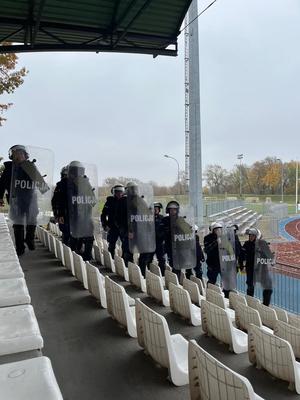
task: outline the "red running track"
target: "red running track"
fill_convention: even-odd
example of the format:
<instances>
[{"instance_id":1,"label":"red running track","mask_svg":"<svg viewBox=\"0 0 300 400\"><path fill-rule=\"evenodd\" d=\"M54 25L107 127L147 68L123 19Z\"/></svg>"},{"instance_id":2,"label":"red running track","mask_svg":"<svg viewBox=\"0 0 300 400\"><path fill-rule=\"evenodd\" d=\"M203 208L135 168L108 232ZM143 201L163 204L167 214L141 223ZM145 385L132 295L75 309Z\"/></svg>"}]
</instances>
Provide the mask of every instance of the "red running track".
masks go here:
<instances>
[{"instance_id":1,"label":"red running track","mask_svg":"<svg viewBox=\"0 0 300 400\"><path fill-rule=\"evenodd\" d=\"M300 219L298 219L288 223L285 227L285 229L289 235L293 236L297 240L293 242L288 242L278 243L272 246L276 252L277 258L277 263L292 267L294 267L295 271L299 274L300 266Z\"/></svg>"}]
</instances>

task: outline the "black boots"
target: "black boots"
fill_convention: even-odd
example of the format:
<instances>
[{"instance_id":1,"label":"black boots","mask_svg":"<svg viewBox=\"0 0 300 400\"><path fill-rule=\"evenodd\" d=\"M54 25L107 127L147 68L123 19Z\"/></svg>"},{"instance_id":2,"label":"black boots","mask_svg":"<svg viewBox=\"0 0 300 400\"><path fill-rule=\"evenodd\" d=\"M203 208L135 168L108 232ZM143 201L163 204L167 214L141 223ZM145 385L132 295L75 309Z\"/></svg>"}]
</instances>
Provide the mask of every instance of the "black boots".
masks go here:
<instances>
[{"instance_id":1,"label":"black boots","mask_svg":"<svg viewBox=\"0 0 300 400\"><path fill-rule=\"evenodd\" d=\"M25 243L26 243L29 250L35 250L35 246L34 239L36 226L34 225L27 225L26 230L26 234Z\"/></svg>"}]
</instances>

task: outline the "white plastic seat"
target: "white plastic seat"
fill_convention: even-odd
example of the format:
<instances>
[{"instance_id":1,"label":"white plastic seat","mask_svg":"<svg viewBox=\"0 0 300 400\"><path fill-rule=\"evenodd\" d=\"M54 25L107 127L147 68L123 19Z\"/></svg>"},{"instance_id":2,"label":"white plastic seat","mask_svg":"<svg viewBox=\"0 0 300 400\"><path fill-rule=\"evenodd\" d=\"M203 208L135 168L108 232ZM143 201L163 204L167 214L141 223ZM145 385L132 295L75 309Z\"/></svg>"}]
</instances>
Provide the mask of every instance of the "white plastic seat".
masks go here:
<instances>
[{"instance_id":1,"label":"white plastic seat","mask_svg":"<svg viewBox=\"0 0 300 400\"><path fill-rule=\"evenodd\" d=\"M209 283L207 284L207 288L209 288L209 289L214 291L222 295L223 295L223 293L221 287L218 285L213 284Z\"/></svg>"},{"instance_id":2,"label":"white plastic seat","mask_svg":"<svg viewBox=\"0 0 300 400\"><path fill-rule=\"evenodd\" d=\"M17 362L0 365L0 388L1 386L0 398L4 400L63 400L63 398L57 383L49 358L43 356Z\"/></svg>"},{"instance_id":3,"label":"white plastic seat","mask_svg":"<svg viewBox=\"0 0 300 400\"><path fill-rule=\"evenodd\" d=\"M87 275L86 270L86 265L81 256L79 255L75 252L73 252L73 256L74 266L75 277L82 283L85 289L88 289Z\"/></svg>"},{"instance_id":4,"label":"white plastic seat","mask_svg":"<svg viewBox=\"0 0 300 400\"><path fill-rule=\"evenodd\" d=\"M222 342L229 345L229 350L237 354L247 352L248 348L248 338L246 333L234 327L228 314L224 309L206 300L202 300L201 305L201 310L202 330L207 334L213 336Z\"/></svg>"},{"instance_id":5,"label":"white plastic seat","mask_svg":"<svg viewBox=\"0 0 300 400\"><path fill-rule=\"evenodd\" d=\"M197 276L192 275L190 278L191 281L196 283L198 285L199 291L201 296L205 297L206 293L206 291L204 287L204 285L201 279L196 277Z\"/></svg>"},{"instance_id":6,"label":"white plastic seat","mask_svg":"<svg viewBox=\"0 0 300 400\"><path fill-rule=\"evenodd\" d=\"M128 333L132 338L137 338L136 324L135 315L135 306L130 307L128 296L125 291L124 287L118 284L106 276L105 279L105 283L106 293L109 292L109 296L107 294L107 298L109 297L110 301L110 306L108 307L108 311L122 326L126 327Z\"/></svg>"},{"instance_id":7,"label":"white plastic seat","mask_svg":"<svg viewBox=\"0 0 300 400\"><path fill-rule=\"evenodd\" d=\"M250 325L249 330L249 352L248 350L249 361L259 369L263 368L276 378L289 382L289 390L295 390L300 395L300 363L296 361L291 345L288 341L267 332L265 330L254 325Z\"/></svg>"},{"instance_id":8,"label":"white plastic seat","mask_svg":"<svg viewBox=\"0 0 300 400\"><path fill-rule=\"evenodd\" d=\"M259 299L258 299L252 296L247 295L245 296L246 300L248 306L254 309L257 309L257 305L262 303L261 302Z\"/></svg>"},{"instance_id":9,"label":"white plastic seat","mask_svg":"<svg viewBox=\"0 0 300 400\"><path fill-rule=\"evenodd\" d=\"M22 269L18 260L14 261L4 261L0 263L0 279L7 279L20 278L24 278L24 274Z\"/></svg>"},{"instance_id":10,"label":"white plastic seat","mask_svg":"<svg viewBox=\"0 0 300 400\"><path fill-rule=\"evenodd\" d=\"M164 287L165 285L165 277L162 276L161 270L157 262L158 261L152 261L154 262L150 263L150 272L151 272L156 275L160 277L162 280Z\"/></svg>"},{"instance_id":11,"label":"white plastic seat","mask_svg":"<svg viewBox=\"0 0 300 400\"><path fill-rule=\"evenodd\" d=\"M30 304L31 300L25 280L26 279L20 278L15 278L11 279L4 279L0 280L0 307L4 307L13 306L17 305Z\"/></svg>"},{"instance_id":12,"label":"white plastic seat","mask_svg":"<svg viewBox=\"0 0 300 400\"><path fill-rule=\"evenodd\" d=\"M72 274L74 277L75 275L74 264L72 251L71 248L64 244L63 245L63 250L64 254L65 266Z\"/></svg>"},{"instance_id":13,"label":"white plastic seat","mask_svg":"<svg viewBox=\"0 0 300 400\"><path fill-rule=\"evenodd\" d=\"M300 359L300 329L292 326L282 321L278 320L275 325L274 330L274 334L279 337L288 341L291 345L294 352L295 357L299 359Z\"/></svg>"},{"instance_id":14,"label":"white plastic seat","mask_svg":"<svg viewBox=\"0 0 300 400\"><path fill-rule=\"evenodd\" d=\"M184 279L183 284L183 288L188 291L192 302L198 306L201 307L201 300L205 298L200 294L199 287L196 282L194 282L188 279Z\"/></svg>"},{"instance_id":15,"label":"white plastic seat","mask_svg":"<svg viewBox=\"0 0 300 400\"><path fill-rule=\"evenodd\" d=\"M106 298L105 287L105 278L100 272L97 267L94 266L88 262L86 262L86 268L88 285L88 289L92 296L93 296L100 301L100 303L103 308L107 308Z\"/></svg>"},{"instance_id":16,"label":"white plastic seat","mask_svg":"<svg viewBox=\"0 0 300 400\"><path fill-rule=\"evenodd\" d=\"M49 238L51 246L51 249L50 250L55 256L57 259L56 241L56 237L52 234L49 233Z\"/></svg>"},{"instance_id":17,"label":"white plastic seat","mask_svg":"<svg viewBox=\"0 0 300 400\"><path fill-rule=\"evenodd\" d=\"M263 327L259 312L251 307L248 306L242 303L238 303L236 304L235 315L235 320L236 326L240 329L247 331L248 331L250 323L251 324L253 324L259 327ZM265 327L264 328L268 330L272 333L272 332L269 328Z\"/></svg>"},{"instance_id":18,"label":"white plastic seat","mask_svg":"<svg viewBox=\"0 0 300 400\"><path fill-rule=\"evenodd\" d=\"M100 248L97 244L94 244L93 247L94 251L95 259L99 264L100 262L100 265L104 265L104 262L103 255Z\"/></svg>"},{"instance_id":19,"label":"white plastic seat","mask_svg":"<svg viewBox=\"0 0 300 400\"><path fill-rule=\"evenodd\" d=\"M164 290L163 285L162 278L146 269L146 282L147 294L155 299L162 304L167 307L170 305L169 298L169 292L168 290Z\"/></svg>"},{"instance_id":20,"label":"white plastic seat","mask_svg":"<svg viewBox=\"0 0 300 400\"><path fill-rule=\"evenodd\" d=\"M165 283L166 289L169 289L169 283L173 283L174 285L179 286L178 278L176 274L168 270L165 270Z\"/></svg>"},{"instance_id":21,"label":"white plastic seat","mask_svg":"<svg viewBox=\"0 0 300 400\"><path fill-rule=\"evenodd\" d=\"M200 308L193 304L192 303L190 297L189 292L178 285L174 285L173 283L170 283L169 288L170 306L173 312L181 316L186 319L194 326L201 326L201 315Z\"/></svg>"},{"instance_id":22,"label":"white plastic seat","mask_svg":"<svg viewBox=\"0 0 300 400\"><path fill-rule=\"evenodd\" d=\"M276 311L270 307L266 306L261 303L257 304L257 310L259 313L261 318L262 324L268 327L273 330L278 319L277 316Z\"/></svg>"},{"instance_id":23,"label":"white plastic seat","mask_svg":"<svg viewBox=\"0 0 300 400\"><path fill-rule=\"evenodd\" d=\"M273 305L269 307L273 309L274 309L276 313L277 319L283 322L288 323L288 313L283 309L279 307L273 306Z\"/></svg>"},{"instance_id":24,"label":"white plastic seat","mask_svg":"<svg viewBox=\"0 0 300 400\"><path fill-rule=\"evenodd\" d=\"M129 281L128 270L125 265L124 259L117 255L115 255L114 260L116 272L119 276L123 277L128 283Z\"/></svg>"},{"instance_id":25,"label":"white plastic seat","mask_svg":"<svg viewBox=\"0 0 300 400\"><path fill-rule=\"evenodd\" d=\"M109 251L104 249L103 248L104 265L107 268L111 270L111 271L115 273L116 272L115 267L115 265L111 255Z\"/></svg>"},{"instance_id":26,"label":"white plastic seat","mask_svg":"<svg viewBox=\"0 0 300 400\"><path fill-rule=\"evenodd\" d=\"M180 386L188 384L188 341L180 334L171 335L165 318L148 307L138 299L136 299L137 320L139 319L138 325L140 330L138 341L146 351L159 365L168 369L171 382L176 386Z\"/></svg>"},{"instance_id":27,"label":"white plastic seat","mask_svg":"<svg viewBox=\"0 0 300 400\"><path fill-rule=\"evenodd\" d=\"M223 294L216 292L218 291L212 290L211 290L209 286L206 291L206 300L211 303L215 304L220 307L224 309L228 314L229 316L232 321L235 321L235 311L227 307L227 303L225 301Z\"/></svg>"},{"instance_id":28,"label":"white plastic seat","mask_svg":"<svg viewBox=\"0 0 300 400\"><path fill-rule=\"evenodd\" d=\"M263 400L260 396L256 395L248 379L232 370L223 364L198 345L194 339L189 342L188 356L189 368L189 376L190 398L192 400L233 400Z\"/></svg>"},{"instance_id":29,"label":"white plastic seat","mask_svg":"<svg viewBox=\"0 0 300 400\"><path fill-rule=\"evenodd\" d=\"M56 238L56 243L57 257L61 262L63 266L65 266L64 253L63 248L63 244L60 240Z\"/></svg>"},{"instance_id":30,"label":"white plastic seat","mask_svg":"<svg viewBox=\"0 0 300 400\"><path fill-rule=\"evenodd\" d=\"M135 287L139 288L142 292L146 293L146 281L144 277L143 277L140 269L138 265L131 262L128 262L128 270L129 280Z\"/></svg>"},{"instance_id":31,"label":"white plastic seat","mask_svg":"<svg viewBox=\"0 0 300 400\"><path fill-rule=\"evenodd\" d=\"M300 316L295 314L289 313L288 316L288 323L293 326L300 329Z\"/></svg>"},{"instance_id":32,"label":"white plastic seat","mask_svg":"<svg viewBox=\"0 0 300 400\"><path fill-rule=\"evenodd\" d=\"M43 341L32 305L20 305L22 306L17 306L2 308L0 310L0 355L4 355L17 353L32 350L43 349Z\"/></svg>"},{"instance_id":33,"label":"white plastic seat","mask_svg":"<svg viewBox=\"0 0 300 400\"><path fill-rule=\"evenodd\" d=\"M229 296L229 304L230 308L236 310L236 305L239 303L243 303L241 304L247 305L247 302L245 296L243 296L236 292L232 291L230 291Z\"/></svg>"}]
</instances>

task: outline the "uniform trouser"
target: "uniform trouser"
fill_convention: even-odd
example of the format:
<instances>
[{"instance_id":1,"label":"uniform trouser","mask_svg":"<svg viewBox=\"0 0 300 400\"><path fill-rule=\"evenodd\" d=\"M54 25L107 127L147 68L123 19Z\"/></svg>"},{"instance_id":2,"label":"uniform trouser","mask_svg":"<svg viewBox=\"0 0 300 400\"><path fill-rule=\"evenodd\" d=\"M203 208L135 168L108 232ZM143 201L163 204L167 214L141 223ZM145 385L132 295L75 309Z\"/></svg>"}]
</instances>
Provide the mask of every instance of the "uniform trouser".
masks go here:
<instances>
[{"instance_id":1,"label":"uniform trouser","mask_svg":"<svg viewBox=\"0 0 300 400\"><path fill-rule=\"evenodd\" d=\"M59 224L59 228L62 233L62 243L68 246L69 245L70 237L70 229L68 224Z\"/></svg>"},{"instance_id":2,"label":"uniform trouser","mask_svg":"<svg viewBox=\"0 0 300 400\"><path fill-rule=\"evenodd\" d=\"M264 305L269 306L271 301L271 298L273 291L272 289L263 289L263 303ZM253 283L253 281L251 285L247 282L247 295L248 295L253 297L254 295L255 287Z\"/></svg>"},{"instance_id":3,"label":"uniform trouser","mask_svg":"<svg viewBox=\"0 0 300 400\"><path fill-rule=\"evenodd\" d=\"M122 256L124 260L126 266L128 269L128 261L133 262L133 254L130 252L129 247L129 240L127 235L122 235L121 239L122 243Z\"/></svg>"},{"instance_id":4,"label":"uniform trouser","mask_svg":"<svg viewBox=\"0 0 300 400\"><path fill-rule=\"evenodd\" d=\"M26 242L30 250L34 250L35 246L34 243L34 239L36 227L36 225L27 225L26 228L26 238L25 235L25 226L23 225L15 224L13 225L17 254L19 255L23 253L25 249L24 242Z\"/></svg>"},{"instance_id":5,"label":"uniform trouser","mask_svg":"<svg viewBox=\"0 0 300 400\"><path fill-rule=\"evenodd\" d=\"M189 279L192 275L192 273L194 269L194 271L197 278L198 278L202 280L203 273L201 265L199 267L199 265L194 268L192 269L187 269L186 272L186 278Z\"/></svg>"},{"instance_id":6,"label":"uniform trouser","mask_svg":"<svg viewBox=\"0 0 300 400\"><path fill-rule=\"evenodd\" d=\"M138 263L142 274L145 278L146 267L149 267L151 262L152 262L153 258L153 253L141 253L139 257L139 259Z\"/></svg>"},{"instance_id":7,"label":"uniform trouser","mask_svg":"<svg viewBox=\"0 0 300 400\"><path fill-rule=\"evenodd\" d=\"M116 228L114 227L109 229L107 236L107 240L109 244L108 249L112 256L112 258L114 258L115 250L116 243L120 235L119 230Z\"/></svg>"},{"instance_id":8,"label":"uniform trouser","mask_svg":"<svg viewBox=\"0 0 300 400\"><path fill-rule=\"evenodd\" d=\"M71 250L79 254L81 253L82 246L83 242L83 239L81 238L74 238L74 237L70 235L70 246Z\"/></svg>"},{"instance_id":9,"label":"uniform trouser","mask_svg":"<svg viewBox=\"0 0 300 400\"><path fill-rule=\"evenodd\" d=\"M220 270L209 268L207 270L208 284L214 284L215 286L217 279L218 275L220 274ZM227 290L223 289L223 291L225 298L229 298L229 296L230 290Z\"/></svg>"},{"instance_id":10,"label":"uniform trouser","mask_svg":"<svg viewBox=\"0 0 300 400\"><path fill-rule=\"evenodd\" d=\"M92 250L93 246L94 238L93 236L89 237L85 237L82 239L84 247L84 250L82 254L82 257L84 261L90 261L92 258Z\"/></svg>"},{"instance_id":11,"label":"uniform trouser","mask_svg":"<svg viewBox=\"0 0 300 400\"><path fill-rule=\"evenodd\" d=\"M158 264L160 268L162 276L164 276L165 272L165 263L164 250L162 245L157 243L156 244L156 251L153 253L151 253L151 257L150 264L153 260L154 255L156 255L158 262Z\"/></svg>"}]
</instances>

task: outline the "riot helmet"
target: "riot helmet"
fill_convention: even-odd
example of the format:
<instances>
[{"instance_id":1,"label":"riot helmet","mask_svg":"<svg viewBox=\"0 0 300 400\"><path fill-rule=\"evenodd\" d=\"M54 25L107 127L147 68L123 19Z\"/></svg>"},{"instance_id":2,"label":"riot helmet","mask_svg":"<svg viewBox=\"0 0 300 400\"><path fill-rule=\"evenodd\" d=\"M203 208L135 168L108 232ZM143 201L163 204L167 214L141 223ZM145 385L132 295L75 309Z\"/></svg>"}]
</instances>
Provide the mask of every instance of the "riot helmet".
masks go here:
<instances>
[{"instance_id":1,"label":"riot helmet","mask_svg":"<svg viewBox=\"0 0 300 400\"><path fill-rule=\"evenodd\" d=\"M60 174L61 175L61 179L62 179L68 176L68 166L63 166L65 167L62 167Z\"/></svg>"},{"instance_id":2,"label":"riot helmet","mask_svg":"<svg viewBox=\"0 0 300 400\"><path fill-rule=\"evenodd\" d=\"M166 207L166 213L170 215L170 210L175 210L172 212L174 216L174 214L178 214L179 212L180 206L178 202L174 200L173 200L169 202L168 203Z\"/></svg>"},{"instance_id":3,"label":"riot helmet","mask_svg":"<svg viewBox=\"0 0 300 400\"><path fill-rule=\"evenodd\" d=\"M25 146L23 145L14 145L9 149L8 154L10 160L13 160L13 156L18 152L20 152L24 154L26 161L29 157L29 155L27 151Z\"/></svg>"},{"instance_id":4,"label":"riot helmet","mask_svg":"<svg viewBox=\"0 0 300 400\"><path fill-rule=\"evenodd\" d=\"M138 195L138 186L136 182L128 182L126 186L126 193L132 196L134 195Z\"/></svg>"},{"instance_id":5,"label":"riot helmet","mask_svg":"<svg viewBox=\"0 0 300 400\"><path fill-rule=\"evenodd\" d=\"M111 194L115 196L118 193L123 194L125 192L125 188L124 185L120 184L118 184L114 185L111 189Z\"/></svg>"},{"instance_id":6,"label":"riot helmet","mask_svg":"<svg viewBox=\"0 0 300 400\"><path fill-rule=\"evenodd\" d=\"M78 161L72 161L68 166L68 177L71 178L84 177L85 169L83 165Z\"/></svg>"}]
</instances>

